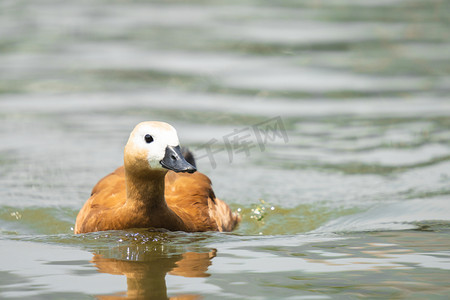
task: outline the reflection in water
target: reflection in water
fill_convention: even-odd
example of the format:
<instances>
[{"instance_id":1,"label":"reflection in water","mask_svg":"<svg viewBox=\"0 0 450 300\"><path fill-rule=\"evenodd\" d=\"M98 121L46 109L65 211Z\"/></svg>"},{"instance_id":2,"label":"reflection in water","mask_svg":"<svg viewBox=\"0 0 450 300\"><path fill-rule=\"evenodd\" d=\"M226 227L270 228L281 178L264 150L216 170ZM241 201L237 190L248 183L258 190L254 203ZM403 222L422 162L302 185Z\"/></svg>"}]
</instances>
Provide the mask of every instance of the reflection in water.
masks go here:
<instances>
[{"instance_id":1,"label":"reflection in water","mask_svg":"<svg viewBox=\"0 0 450 300\"><path fill-rule=\"evenodd\" d=\"M115 248L111 251L99 251L95 253L91 262L96 266L99 272L117 275L125 275L127 278L127 292L119 293L112 295L101 295L96 297L99 299L200 299L199 295L179 295L175 297L167 297L166 274L188 277L208 277L207 271L212 259L216 256L216 250L212 249L208 252L204 253L194 252L187 252L180 254L172 255L164 250L164 246L151 248L140 245L128 245Z\"/></svg>"}]
</instances>

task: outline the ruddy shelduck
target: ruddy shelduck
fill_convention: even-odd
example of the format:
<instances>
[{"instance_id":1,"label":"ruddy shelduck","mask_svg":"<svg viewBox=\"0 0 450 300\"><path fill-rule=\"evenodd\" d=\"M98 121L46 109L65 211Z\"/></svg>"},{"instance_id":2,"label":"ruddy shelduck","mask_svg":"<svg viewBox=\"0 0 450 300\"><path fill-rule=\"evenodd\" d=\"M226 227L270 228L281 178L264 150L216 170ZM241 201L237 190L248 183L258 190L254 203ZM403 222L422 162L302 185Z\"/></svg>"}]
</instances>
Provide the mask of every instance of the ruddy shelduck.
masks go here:
<instances>
[{"instance_id":1,"label":"ruddy shelduck","mask_svg":"<svg viewBox=\"0 0 450 300\"><path fill-rule=\"evenodd\" d=\"M119 230L134 228L161 228L173 231L199 232L204 231L232 231L240 221L239 215L233 213L227 204L220 199L216 198L209 178L196 170L195 163L190 164L182 155L176 130L168 123L152 121L139 123L131 133L124 150L124 165L102 179L93 188L91 195L78 214L74 230L75 234L98 231Z\"/></svg>"}]
</instances>

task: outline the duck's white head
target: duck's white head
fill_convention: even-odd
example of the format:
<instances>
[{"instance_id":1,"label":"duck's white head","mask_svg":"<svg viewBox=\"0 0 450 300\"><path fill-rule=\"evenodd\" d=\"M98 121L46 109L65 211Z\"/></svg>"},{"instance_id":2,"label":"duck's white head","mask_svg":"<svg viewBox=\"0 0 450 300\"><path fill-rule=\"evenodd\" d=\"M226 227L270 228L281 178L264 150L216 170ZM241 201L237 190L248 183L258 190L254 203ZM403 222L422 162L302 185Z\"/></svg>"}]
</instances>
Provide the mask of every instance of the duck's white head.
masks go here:
<instances>
[{"instance_id":1,"label":"duck's white head","mask_svg":"<svg viewBox=\"0 0 450 300\"><path fill-rule=\"evenodd\" d=\"M176 130L170 125L164 122L151 121L138 124L131 133L124 151L124 158L125 168L129 171L140 173L152 170L159 170L164 171L167 169L177 172L187 172L192 173L196 171L196 168L187 162L183 156L180 149L179 142Z\"/></svg>"}]
</instances>

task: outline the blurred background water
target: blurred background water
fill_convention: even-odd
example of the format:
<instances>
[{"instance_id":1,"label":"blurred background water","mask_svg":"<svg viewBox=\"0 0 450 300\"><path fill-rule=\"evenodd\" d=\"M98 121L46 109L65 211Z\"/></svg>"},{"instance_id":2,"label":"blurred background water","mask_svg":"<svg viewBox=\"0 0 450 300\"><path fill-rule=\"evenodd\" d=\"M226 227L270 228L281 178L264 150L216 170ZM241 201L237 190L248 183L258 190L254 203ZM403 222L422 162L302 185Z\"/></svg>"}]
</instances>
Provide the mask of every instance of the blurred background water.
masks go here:
<instances>
[{"instance_id":1,"label":"blurred background water","mask_svg":"<svg viewBox=\"0 0 450 300\"><path fill-rule=\"evenodd\" d=\"M61 1L0 1L0 251L0 297L4 299L107 299L125 297L132 299L228 299L418 298L447 299L450 295L450 187L450 34L450 1L432 0L363 1L349 0L321 1ZM133 126L142 120L163 120L177 127L181 143L195 152L200 170L211 178L217 195L242 214L242 224L234 233L166 233L137 230L72 235L75 217L97 181L122 163L122 149ZM262 148L252 126L278 120L286 129L266 138ZM226 138L245 137L250 149L231 147ZM207 144L211 146L213 160L206 155Z\"/></svg>"}]
</instances>

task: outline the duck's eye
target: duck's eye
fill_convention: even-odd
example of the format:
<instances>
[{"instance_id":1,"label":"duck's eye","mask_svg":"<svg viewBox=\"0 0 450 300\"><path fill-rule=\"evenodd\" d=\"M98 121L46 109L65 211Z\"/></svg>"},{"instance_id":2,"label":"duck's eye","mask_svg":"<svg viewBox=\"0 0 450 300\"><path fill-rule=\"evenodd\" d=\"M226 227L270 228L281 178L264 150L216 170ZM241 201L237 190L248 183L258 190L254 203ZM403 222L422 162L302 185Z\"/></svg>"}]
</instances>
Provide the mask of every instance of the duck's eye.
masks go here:
<instances>
[{"instance_id":1,"label":"duck's eye","mask_svg":"<svg viewBox=\"0 0 450 300\"><path fill-rule=\"evenodd\" d=\"M146 134L144 138L147 143L149 143L153 142L154 139L153 138L150 134Z\"/></svg>"}]
</instances>

